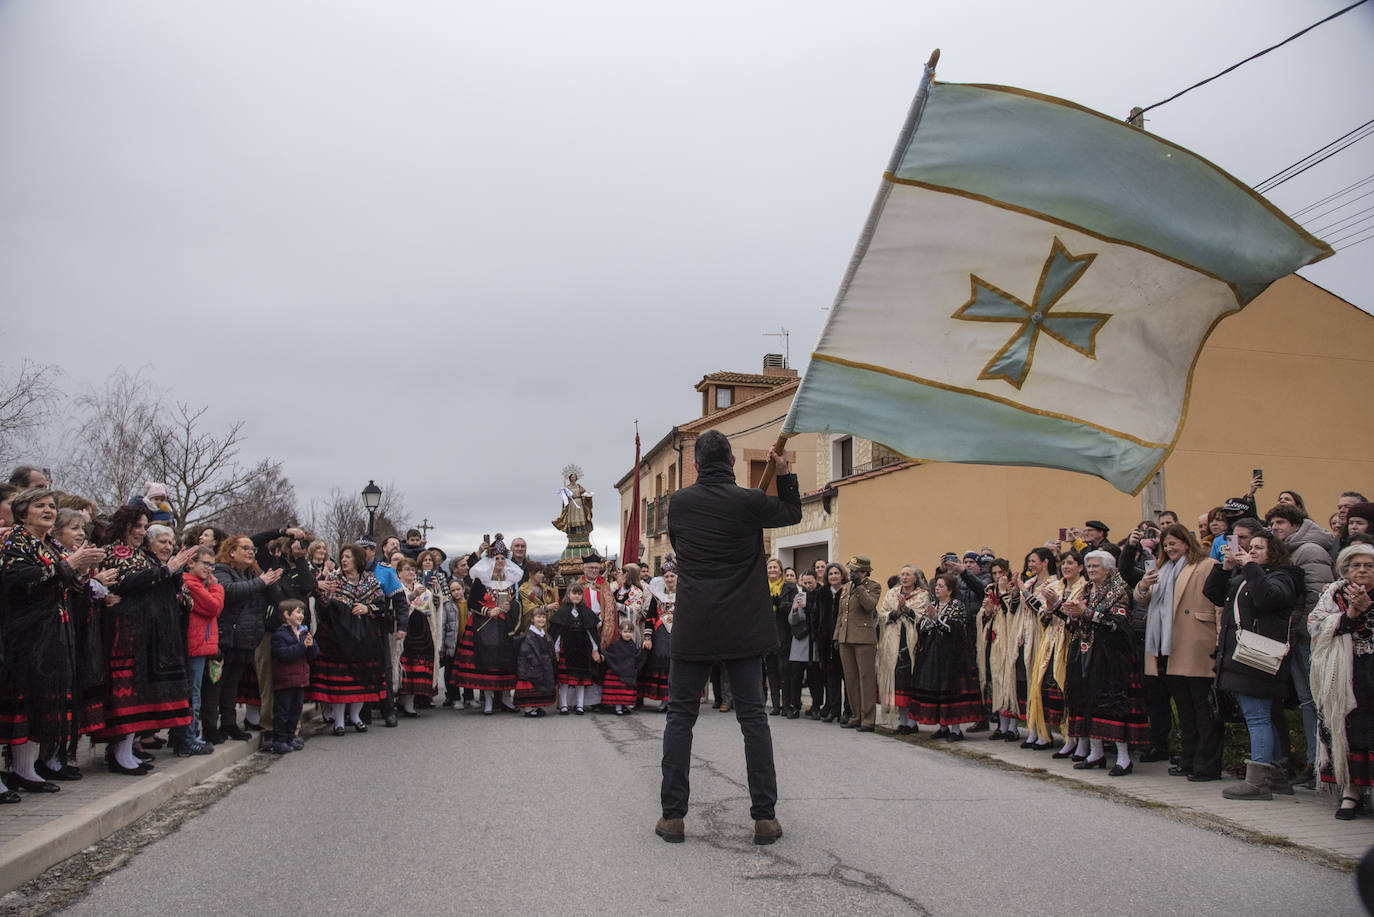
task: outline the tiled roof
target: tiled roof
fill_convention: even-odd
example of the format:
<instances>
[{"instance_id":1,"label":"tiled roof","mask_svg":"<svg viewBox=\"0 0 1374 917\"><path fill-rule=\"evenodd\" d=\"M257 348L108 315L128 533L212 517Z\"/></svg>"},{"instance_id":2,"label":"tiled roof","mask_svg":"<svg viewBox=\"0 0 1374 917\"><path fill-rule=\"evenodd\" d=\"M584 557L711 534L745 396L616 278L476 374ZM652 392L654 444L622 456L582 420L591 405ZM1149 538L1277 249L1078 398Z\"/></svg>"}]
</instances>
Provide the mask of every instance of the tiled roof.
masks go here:
<instances>
[{"instance_id":1,"label":"tiled roof","mask_svg":"<svg viewBox=\"0 0 1374 917\"><path fill-rule=\"evenodd\" d=\"M770 375L723 371L719 371L704 376L699 384L698 388L707 383L762 385L775 386L785 384L795 380L797 376L789 375Z\"/></svg>"}]
</instances>

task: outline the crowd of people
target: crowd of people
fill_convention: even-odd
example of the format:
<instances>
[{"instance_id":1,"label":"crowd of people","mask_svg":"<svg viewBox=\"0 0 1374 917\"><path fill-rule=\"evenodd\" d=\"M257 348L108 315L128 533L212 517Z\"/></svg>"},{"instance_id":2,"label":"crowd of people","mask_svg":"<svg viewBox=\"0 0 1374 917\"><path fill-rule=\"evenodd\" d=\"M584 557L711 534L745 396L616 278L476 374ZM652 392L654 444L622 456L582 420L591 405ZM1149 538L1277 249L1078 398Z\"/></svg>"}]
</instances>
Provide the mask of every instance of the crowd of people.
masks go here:
<instances>
[{"instance_id":1,"label":"crowd of people","mask_svg":"<svg viewBox=\"0 0 1374 917\"><path fill-rule=\"evenodd\" d=\"M633 563L615 570L594 553L583 557L582 576L568 579L529 557L525 540L495 535L469 554L449 557L412 530L405 537L330 546L293 524L250 535L197 526L176 536L165 489L154 483L108 514L84 497L54 491L42 471L24 466L0 487L0 742L9 748L0 802L12 803L82 777L75 752L82 737L103 745L108 770L135 777L149 772L164 741L176 755L208 755L216 744L253 738L278 755L301 750L303 705L315 702L329 735L344 736L444 707L527 717L667 710L677 579L671 556L653 577ZM1220 780L1226 720L1244 721L1251 744L1243 781L1224 788L1227 799L1266 799L1320 782L1339 798L1337 818L1354 818L1367 807L1374 749L1374 505L1356 491L1343 494L1326 527L1311 519L1299 494L1285 490L1261 517L1252 489L1200 516L1193 531L1167 510L1114 542L1106 525L1094 519L1010 560L988 548L944 554L927 573L911 563L881 582L863 555L799 570L766 561L778 647L760 661L772 715L873 732L879 727L958 743L974 735L1043 752L1078 769L1100 768L1119 778L1152 761L1190 781ZM1286 701L1301 708L1306 765L1290 772ZM709 680L713 706L731 709L730 675L719 665Z\"/></svg>"}]
</instances>

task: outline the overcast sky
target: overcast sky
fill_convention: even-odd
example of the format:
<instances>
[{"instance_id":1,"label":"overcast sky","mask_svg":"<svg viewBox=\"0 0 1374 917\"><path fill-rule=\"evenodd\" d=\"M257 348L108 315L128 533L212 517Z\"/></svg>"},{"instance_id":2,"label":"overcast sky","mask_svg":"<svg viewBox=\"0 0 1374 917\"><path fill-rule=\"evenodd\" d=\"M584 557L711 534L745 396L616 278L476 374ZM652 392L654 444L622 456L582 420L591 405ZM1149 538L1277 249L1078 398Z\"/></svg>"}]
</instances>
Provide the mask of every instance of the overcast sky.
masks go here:
<instances>
[{"instance_id":1,"label":"overcast sky","mask_svg":"<svg viewBox=\"0 0 1374 917\"><path fill-rule=\"evenodd\" d=\"M99 384L116 366L141 367L175 398L209 406L215 423L246 419L245 458L280 458L302 500L394 479L414 512L438 524L433 543L469 547L483 531L526 536L536 553L560 551L564 540L552 527L562 466L578 462L601 510L593 542L618 550L616 481L631 467L636 418L647 446L699 412L698 378L717 369L757 371L777 329L789 328L793 365L804 369L930 50L942 48L939 80L1008 84L1060 96L1116 116L1160 100L1343 7L1346 0L978 3L689 2L617 3L29 2L0 3L0 300L4 305L4 361L61 362L68 390ZM1254 184L1368 120L1374 73L1374 3L1149 114L1147 127ZM1374 172L1373 139L1281 186L1270 198L1290 213ZM1374 241L1302 272L1315 282L1370 310Z\"/></svg>"}]
</instances>

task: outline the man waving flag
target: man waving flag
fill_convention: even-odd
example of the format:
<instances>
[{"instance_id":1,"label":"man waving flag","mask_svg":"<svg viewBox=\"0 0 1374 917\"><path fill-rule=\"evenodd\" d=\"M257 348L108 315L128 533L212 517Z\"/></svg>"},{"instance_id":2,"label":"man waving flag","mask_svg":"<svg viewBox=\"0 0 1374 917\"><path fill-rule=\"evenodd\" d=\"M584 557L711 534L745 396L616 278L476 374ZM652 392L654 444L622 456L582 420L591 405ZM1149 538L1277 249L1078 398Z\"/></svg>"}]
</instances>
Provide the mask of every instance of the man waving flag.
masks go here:
<instances>
[{"instance_id":1,"label":"man waving flag","mask_svg":"<svg viewBox=\"0 0 1374 917\"><path fill-rule=\"evenodd\" d=\"M1278 279L1333 252L1254 192L1220 169L1183 148L1073 103L1011 87L933 83L935 54L927 69L829 318L781 432L843 432L869 438L922 460L1044 466L1098 475L1123 491L1138 492L1169 455L1183 423L1194 362L1212 329Z\"/></svg>"}]
</instances>

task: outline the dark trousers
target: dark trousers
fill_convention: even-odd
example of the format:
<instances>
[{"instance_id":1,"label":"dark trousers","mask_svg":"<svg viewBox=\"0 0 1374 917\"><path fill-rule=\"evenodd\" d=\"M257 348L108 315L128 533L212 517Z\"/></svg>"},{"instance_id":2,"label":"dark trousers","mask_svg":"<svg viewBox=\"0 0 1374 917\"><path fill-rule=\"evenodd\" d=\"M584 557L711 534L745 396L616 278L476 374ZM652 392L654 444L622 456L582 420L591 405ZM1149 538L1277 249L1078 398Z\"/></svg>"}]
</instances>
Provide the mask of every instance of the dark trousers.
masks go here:
<instances>
[{"instance_id":1,"label":"dark trousers","mask_svg":"<svg viewBox=\"0 0 1374 917\"><path fill-rule=\"evenodd\" d=\"M833 648L828 665L825 669L824 711L828 715L837 717L841 715L842 709L846 704L843 688L843 670L838 648Z\"/></svg>"},{"instance_id":2,"label":"dark trousers","mask_svg":"<svg viewBox=\"0 0 1374 917\"><path fill-rule=\"evenodd\" d=\"M296 734L303 705L304 687L273 689L273 708L272 735L275 742L289 744Z\"/></svg>"},{"instance_id":3,"label":"dark trousers","mask_svg":"<svg viewBox=\"0 0 1374 917\"><path fill-rule=\"evenodd\" d=\"M801 711L801 683L807 674L807 663L792 663L788 661L787 665L786 688L783 699L783 706L789 711ZM816 704L816 682L811 682L811 704L814 708Z\"/></svg>"},{"instance_id":4,"label":"dark trousers","mask_svg":"<svg viewBox=\"0 0 1374 917\"><path fill-rule=\"evenodd\" d=\"M213 685L213 692L215 696L213 700L202 699L202 707L218 711L221 725L236 725L236 706L240 682L246 673L254 668L254 650L231 648L223 651L224 658L222 672L219 682Z\"/></svg>"},{"instance_id":5,"label":"dark trousers","mask_svg":"<svg viewBox=\"0 0 1374 917\"><path fill-rule=\"evenodd\" d=\"M669 705L663 738L661 801L663 818L683 818L688 810L693 729L698 716L701 695L711 670L710 663L674 659L671 663L669 678ZM746 772L751 801L750 815L756 820L774 818L777 794L772 741L763 696L760 659L756 656L722 661L732 688L734 710L744 741Z\"/></svg>"},{"instance_id":6,"label":"dark trousers","mask_svg":"<svg viewBox=\"0 0 1374 917\"><path fill-rule=\"evenodd\" d=\"M1179 766L1201 776L1217 776L1221 775L1224 732L1224 725L1220 719L1214 718L1209 700L1209 692L1213 678L1166 675L1165 680L1178 712L1182 747Z\"/></svg>"},{"instance_id":7,"label":"dark trousers","mask_svg":"<svg viewBox=\"0 0 1374 917\"><path fill-rule=\"evenodd\" d=\"M783 684L783 677L782 672L787 663L775 652L766 654L764 658L764 665L768 686L768 692L774 708L780 707Z\"/></svg>"},{"instance_id":8,"label":"dark trousers","mask_svg":"<svg viewBox=\"0 0 1374 917\"><path fill-rule=\"evenodd\" d=\"M1151 747L1163 751L1169 751L1169 739L1172 728L1172 712L1170 704L1171 692L1166 683L1167 671L1167 657L1160 657L1157 662L1160 674L1155 676L1142 675L1149 727Z\"/></svg>"}]
</instances>

